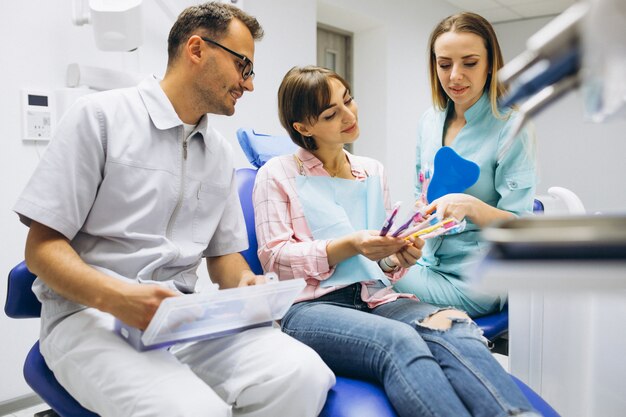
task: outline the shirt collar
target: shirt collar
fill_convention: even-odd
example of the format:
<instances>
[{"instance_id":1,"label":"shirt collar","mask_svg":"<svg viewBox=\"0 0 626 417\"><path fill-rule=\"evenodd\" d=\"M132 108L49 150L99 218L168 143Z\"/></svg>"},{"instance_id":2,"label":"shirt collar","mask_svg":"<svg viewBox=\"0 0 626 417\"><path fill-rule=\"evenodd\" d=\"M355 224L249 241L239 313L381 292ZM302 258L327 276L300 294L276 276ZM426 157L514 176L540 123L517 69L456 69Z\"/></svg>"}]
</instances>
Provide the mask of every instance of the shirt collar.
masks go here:
<instances>
[{"instance_id":1,"label":"shirt collar","mask_svg":"<svg viewBox=\"0 0 626 417\"><path fill-rule=\"evenodd\" d=\"M296 155L301 161L306 171L316 174L321 173L316 170L322 170L326 172L323 168L323 163L311 152L302 148L298 148ZM358 162L355 157L344 149L344 152L351 166L351 171L354 176L359 179L369 176L363 166Z\"/></svg>"},{"instance_id":2,"label":"shirt collar","mask_svg":"<svg viewBox=\"0 0 626 417\"><path fill-rule=\"evenodd\" d=\"M481 117L487 112L491 112L491 107L487 91L485 90L477 102L472 105L469 109L464 112L464 117L467 123L471 123L471 121ZM449 99L447 103L447 106L445 111L441 113L441 121L445 122L447 116L449 111L453 108L454 102Z\"/></svg>"},{"instance_id":3,"label":"shirt collar","mask_svg":"<svg viewBox=\"0 0 626 417\"><path fill-rule=\"evenodd\" d=\"M158 79L154 76L149 76L138 85L139 92L145 105L151 119L154 124L158 129L163 130L171 129L183 125L183 123L178 116L171 102L161 87ZM205 140L207 135L205 134L208 127L208 119L205 113L202 117L193 132L200 132Z\"/></svg>"},{"instance_id":4,"label":"shirt collar","mask_svg":"<svg viewBox=\"0 0 626 417\"><path fill-rule=\"evenodd\" d=\"M467 122L470 123L474 120L484 115L485 112L490 112L491 108L488 96L487 90L485 90L477 102L473 104L470 108L465 111L464 116Z\"/></svg>"}]
</instances>

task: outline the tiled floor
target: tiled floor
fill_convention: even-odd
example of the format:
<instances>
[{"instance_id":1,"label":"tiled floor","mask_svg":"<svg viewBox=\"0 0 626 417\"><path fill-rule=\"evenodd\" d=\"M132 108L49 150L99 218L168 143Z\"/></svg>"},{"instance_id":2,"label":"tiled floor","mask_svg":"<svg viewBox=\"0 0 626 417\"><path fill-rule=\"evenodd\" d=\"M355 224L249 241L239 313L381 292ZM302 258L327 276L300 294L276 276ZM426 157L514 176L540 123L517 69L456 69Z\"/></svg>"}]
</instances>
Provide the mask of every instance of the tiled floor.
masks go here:
<instances>
[{"instance_id":1,"label":"tiled floor","mask_svg":"<svg viewBox=\"0 0 626 417\"><path fill-rule=\"evenodd\" d=\"M41 405L34 406L26 409L20 410L10 414L6 414L3 416L8 417L33 417L35 413L46 410L50 409L50 407L46 404L39 404Z\"/></svg>"}]
</instances>

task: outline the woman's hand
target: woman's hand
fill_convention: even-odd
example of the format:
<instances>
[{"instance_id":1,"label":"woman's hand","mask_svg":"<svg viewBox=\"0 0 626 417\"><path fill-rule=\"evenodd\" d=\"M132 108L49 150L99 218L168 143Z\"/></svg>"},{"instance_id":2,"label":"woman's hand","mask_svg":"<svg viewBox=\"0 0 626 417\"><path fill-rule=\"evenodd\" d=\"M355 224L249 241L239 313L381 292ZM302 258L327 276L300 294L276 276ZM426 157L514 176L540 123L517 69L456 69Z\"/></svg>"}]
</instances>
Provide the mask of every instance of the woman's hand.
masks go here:
<instances>
[{"instance_id":1,"label":"woman's hand","mask_svg":"<svg viewBox=\"0 0 626 417\"><path fill-rule=\"evenodd\" d=\"M353 246L357 252L371 260L377 261L401 250L408 245L408 242L403 239L389 236L380 236L378 231L361 230L351 235L351 241Z\"/></svg>"},{"instance_id":2,"label":"woman's hand","mask_svg":"<svg viewBox=\"0 0 626 417\"><path fill-rule=\"evenodd\" d=\"M459 222L466 218L479 227L484 227L498 220L505 220L514 218L516 216L510 212L493 207L473 196L461 193L453 193L441 197L435 200L425 208L425 214L430 214L436 211L437 218L442 219L448 217L453 217Z\"/></svg>"},{"instance_id":3,"label":"woman's hand","mask_svg":"<svg viewBox=\"0 0 626 417\"><path fill-rule=\"evenodd\" d=\"M401 250L410 243L404 239L390 236L379 236L380 231L366 230L361 230L330 241L326 247L329 265L332 266L336 265L342 261L356 255L362 255L373 261L377 261L393 254Z\"/></svg>"},{"instance_id":4,"label":"woman's hand","mask_svg":"<svg viewBox=\"0 0 626 417\"><path fill-rule=\"evenodd\" d=\"M422 248L424 244L423 240L419 238L410 238L410 244L406 246L399 251L389 257L390 262L397 266L404 268L409 268L415 265L417 261L422 255Z\"/></svg>"},{"instance_id":5,"label":"woman's hand","mask_svg":"<svg viewBox=\"0 0 626 417\"><path fill-rule=\"evenodd\" d=\"M452 217L459 221L461 221L467 217L472 222L476 216L476 214L485 203L473 196L461 193L451 193L443 196L435 200L425 208L425 213L430 214L436 211L437 217L441 219L449 217Z\"/></svg>"}]
</instances>

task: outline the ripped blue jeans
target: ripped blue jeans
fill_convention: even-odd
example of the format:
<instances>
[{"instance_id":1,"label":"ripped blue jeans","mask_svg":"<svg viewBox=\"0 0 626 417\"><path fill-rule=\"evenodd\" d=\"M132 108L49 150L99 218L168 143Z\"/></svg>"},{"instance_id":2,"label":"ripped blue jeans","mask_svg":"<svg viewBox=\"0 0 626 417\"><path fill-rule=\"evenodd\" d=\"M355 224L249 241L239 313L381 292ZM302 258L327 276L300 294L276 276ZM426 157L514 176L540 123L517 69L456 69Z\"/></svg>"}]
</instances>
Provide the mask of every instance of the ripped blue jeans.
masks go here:
<instances>
[{"instance_id":1,"label":"ripped blue jeans","mask_svg":"<svg viewBox=\"0 0 626 417\"><path fill-rule=\"evenodd\" d=\"M297 303L290 308L281 323L283 331L314 349L336 374L361 379L374 380L383 385L389 399L400 417L417 416L459 417L468 416L497 417L504 416L538 416L508 374L493 357L486 346L480 330L472 321L454 318L450 329L436 330L418 324L442 308L410 299L400 299L371 309L360 299L360 284L354 284L314 300Z\"/></svg>"}]
</instances>

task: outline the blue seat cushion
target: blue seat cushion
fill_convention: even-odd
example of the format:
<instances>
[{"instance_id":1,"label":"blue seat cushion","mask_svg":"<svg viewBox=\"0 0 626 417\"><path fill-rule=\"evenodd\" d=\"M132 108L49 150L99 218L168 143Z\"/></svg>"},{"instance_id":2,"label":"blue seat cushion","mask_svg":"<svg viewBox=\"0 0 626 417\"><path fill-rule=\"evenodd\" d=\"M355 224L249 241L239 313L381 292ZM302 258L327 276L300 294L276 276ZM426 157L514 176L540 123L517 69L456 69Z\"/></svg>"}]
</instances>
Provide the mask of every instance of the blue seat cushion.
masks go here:
<instances>
[{"instance_id":1,"label":"blue seat cushion","mask_svg":"<svg viewBox=\"0 0 626 417\"><path fill-rule=\"evenodd\" d=\"M343 377L337 377L337 384L329 391L326 403L319 416L324 417L398 417L381 386L375 383ZM517 378L511 375L511 377L535 409L545 417L559 417L559 414L536 393L525 384Z\"/></svg>"},{"instance_id":2,"label":"blue seat cushion","mask_svg":"<svg viewBox=\"0 0 626 417\"><path fill-rule=\"evenodd\" d=\"M486 338L492 341L508 331L508 306L505 306L500 312L476 318L474 320L478 326L482 329Z\"/></svg>"},{"instance_id":3,"label":"blue seat cushion","mask_svg":"<svg viewBox=\"0 0 626 417\"><path fill-rule=\"evenodd\" d=\"M36 276L29 271L24 261L22 261L13 268L9 273L7 284L7 294L5 306L5 312L8 317L15 318L31 318L40 317L41 309L41 304L32 291L31 288Z\"/></svg>"},{"instance_id":4,"label":"blue seat cushion","mask_svg":"<svg viewBox=\"0 0 626 417\"><path fill-rule=\"evenodd\" d=\"M383 389L380 385L370 382L343 377L337 377L337 384L329 391L326 403L319 417L398 417L390 403Z\"/></svg>"},{"instance_id":5,"label":"blue seat cushion","mask_svg":"<svg viewBox=\"0 0 626 417\"><path fill-rule=\"evenodd\" d=\"M98 417L98 415L84 408L61 386L48 366L40 352L39 341L33 345L26 358L23 371L25 380L32 389L36 393L56 412L61 416L66 417Z\"/></svg>"}]
</instances>

